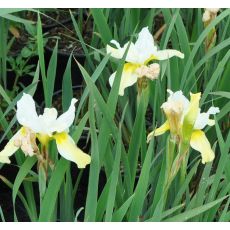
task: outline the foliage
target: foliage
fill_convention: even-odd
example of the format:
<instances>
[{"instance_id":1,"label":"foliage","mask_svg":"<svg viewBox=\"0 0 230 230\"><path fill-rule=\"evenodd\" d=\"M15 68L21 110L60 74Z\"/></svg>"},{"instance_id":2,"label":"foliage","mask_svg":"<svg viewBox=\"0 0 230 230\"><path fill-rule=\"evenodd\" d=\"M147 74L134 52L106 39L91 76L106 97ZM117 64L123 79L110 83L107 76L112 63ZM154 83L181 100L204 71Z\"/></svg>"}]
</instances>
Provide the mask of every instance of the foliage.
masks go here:
<instances>
[{"instance_id":1,"label":"foliage","mask_svg":"<svg viewBox=\"0 0 230 230\"><path fill-rule=\"evenodd\" d=\"M83 48L86 58L84 66L78 63L78 57L70 55L62 81L62 110L67 110L74 92L71 80L71 65L79 67L84 81L84 89L77 105L76 121L71 130L71 135L77 143L84 131L89 130L89 152L93 161L88 168L79 170L71 163L57 156L57 150L53 142L49 147L56 167L48 176L44 195L39 202L36 196L37 187L42 177L34 166L36 162L36 158L25 158L21 152L15 155L18 172L14 181L9 181L6 175L2 175L1 170L7 165L0 165L0 178L12 191L14 221L21 221L16 202L20 199L30 221L174 221L230 221L229 200L230 182L229 159L230 140L229 121L230 104L229 100L230 52L230 9L222 9L214 20L205 29L202 20L203 9L90 9L87 13L87 19L92 21L92 39L87 43L81 33L83 23L70 12L71 22L74 26L76 35ZM50 61L46 63L44 52L46 37L42 30L42 24L39 16L32 35L34 39L22 53L16 58L9 56L7 47L9 46L8 33L9 23L13 21L32 29L31 23L21 17L19 10L0 9L0 25L4 32L0 34L0 93L2 100L0 110L0 124L3 130L0 143L6 138L10 138L15 131L15 116L9 122L6 117L15 112L15 104L24 91L34 96L39 80L42 82L45 107L51 107L53 102L55 78L58 55L58 42L54 49ZM181 90L188 97L190 92L202 92L201 105L203 111L213 105L220 107L220 113L215 117L216 123L214 127L205 129L216 155L213 163L201 164L199 154L190 148L185 180L181 181L178 173L168 189L164 186L167 179L166 174L167 170L168 134L155 138L148 145L146 141L147 134L165 121L160 105L167 99L166 91L169 87L172 91ZM167 47L179 50L185 54L183 61L176 58L160 62L161 70L159 79L150 83L150 93L141 97L138 106L136 102L136 86L128 88L123 97L118 96L119 83L125 59L118 61L106 54L105 47L112 38L124 43L134 39L143 26L147 26L155 36L156 43L162 50ZM7 89L8 74L7 69L7 61L22 75L33 72L32 83L12 95ZM209 50L205 50L205 39L215 26L217 34L215 44ZM23 59L37 54L39 61L34 69L25 63ZM111 89L108 83L109 75L117 70L116 79ZM0 217L3 221L7 217L0 205ZM30 9L35 13L40 11ZM32 47L33 41L37 44ZM19 69L25 64L23 70ZM83 191L82 186L87 187ZM86 199L81 201L82 196Z\"/></svg>"}]
</instances>

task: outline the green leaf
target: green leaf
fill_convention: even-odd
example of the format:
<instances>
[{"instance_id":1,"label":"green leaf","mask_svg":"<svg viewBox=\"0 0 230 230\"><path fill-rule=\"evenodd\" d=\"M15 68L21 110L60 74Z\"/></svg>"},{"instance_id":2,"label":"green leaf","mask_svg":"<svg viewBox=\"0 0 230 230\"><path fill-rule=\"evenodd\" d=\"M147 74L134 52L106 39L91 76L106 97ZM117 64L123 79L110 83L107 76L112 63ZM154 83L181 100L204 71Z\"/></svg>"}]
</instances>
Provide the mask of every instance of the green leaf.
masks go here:
<instances>
[{"instance_id":1,"label":"green leaf","mask_svg":"<svg viewBox=\"0 0 230 230\"><path fill-rule=\"evenodd\" d=\"M116 154L115 156L112 173L111 172L111 177L109 190L107 204L106 208L105 221L107 222L112 220L112 217L115 200L116 194L116 189L118 182L118 178L120 170L120 166L121 148L121 133L118 137L117 142Z\"/></svg>"},{"instance_id":2,"label":"green leaf","mask_svg":"<svg viewBox=\"0 0 230 230\"><path fill-rule=\"evenodd\" d=\"M89 119L91 130L90 128L91 140L91 160L89 178L88 190L87 195L85 211L85 215L84 220L87 221L95 221L96 217L96 209L97 205L98 189L99 176L100 168L100 163L98 147L98 142L96 133L95 122L95 117L93 107L94 100L92 95L90 96L89 105Z\"/></svg>"},{"instance_id":3,"label":"green leaf","mask_svg":"<svg viewBox=\"0 0 230 230\"><path fill-rule=\"evenodd\" d=\"M119 209L114 212L112 219L113 222L121 222L126 214L127 213L127 209L128 210L135 195L134 193L133 195L129 197Z\"/></svg>"},{"instance_id":4,"label":"green leaf","mask_svg":"<svg viewBox=\"0 0 230 230\"><path fill-rule=\"evenodd\" d=\"M56 43L56 44L53 50L52 55L49 62L47 73L47 88L49 89L47 93L47 102L46 106L49 107L51 107L52 103L52 99L54 91L55 80L56 76L57 62L57 55L58 43L58 39Z\"/></svg>"},{"instance_id":5,"label":"green leaf","mask_svg":"<svg viewBox=\"0 0 230 230\"><path fill-rule=\"evenodd\" d=\"M39 221L42 222L46 221L50 221L52 220L52 216L55 209L55 206L59 191L65 175L66 171L67 170L69 166L69 162L66 160L62 158L57 163L55 169L52 174L43 200L41 204L40 214L39 217Z\"/></svg>"},{"instance_id":6,"label":"green leaf","mask_svg":"<svg viewBox=\"0 0 230 230\"><path fill-rule=\"evenodd\" d=\"M67 65L63 76L62 87L62 103L63 111L66 111L68 108L70 104L71 100L73 97L72 84L71 71L72 53L71 53L70 57L69 57Z\"/></svg>"},{"instance_id":7,"label":"green leaf","mask_svg":"<svg viewBox=\"0 0 230 230\"><path fill-rule=\"evenodd\" d=\"M109 43L112 39L112 35L109 27L107 23L107 21L103 13L103 9L91 9L92 15L94 19L94 21L96 25L102 40L105 45Z\"/></svg>"},{"instance_id":8,"label":"green leaf","mask_svg":"<svg viewBox=\"0 0 230 230\"><path fill-rule=\"evenodd\" d=\"M17 196L19 189L26 176L27 176L33 166L37 161L36 157L28 157L25 161L21 166L19 171L15 179L13 186L13 191L12 195L14 211L14 217L17 221L17 217L15 209L16 196ZM34 220L35 222L35 219Z\"/></svg>"},{"instance_id":9,"label":"green leaf","mask_svg":"<svg viewBox=\"0 0 230 230\"><path fill-rule=\"evenodd\" d=\"M199 207L186 211L183 213L177 215L173 217L169 218L163 221L170 222L181 222L186 221L210 209L216 205L221 202L228 197L230 196L228 195L207 204L205 204Z\"/></svg>"},{"instance_id":10,"label":"green leaf","mask_svg":"<svg viewBox=\"0 0 230 230\"><path fill-rule=\"evenodd\" d=\"M146 196L149 183L149 175L151 165L152 153L153 146L153 142L151 142L148 148L148 149L144 162L143 167L141 171L140 177L138 183L134 192L135 195L132 202L130 209L129 220L132 221L136 221L140 220L137 218L140 217L142 213L142 210L143 206Z\"/></svg>"}]
</instances>

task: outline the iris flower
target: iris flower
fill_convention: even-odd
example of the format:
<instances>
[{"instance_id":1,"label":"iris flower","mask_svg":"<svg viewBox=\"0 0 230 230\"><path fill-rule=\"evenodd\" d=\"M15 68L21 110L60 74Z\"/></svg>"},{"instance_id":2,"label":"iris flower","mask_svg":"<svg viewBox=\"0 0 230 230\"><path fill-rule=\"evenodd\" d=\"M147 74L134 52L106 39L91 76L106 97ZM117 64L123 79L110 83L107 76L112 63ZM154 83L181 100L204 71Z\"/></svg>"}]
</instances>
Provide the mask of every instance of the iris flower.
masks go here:
<instances>
[{"instance_id":1,"label":"iris flower","mask_svg":"<svg viewBox=\"0 0 230 230\"><path fill-rule=\"evenodd\" d=\"M76 146L74 141L68 133L69 129L73 122L75 117L75 104L77 101L77 99L72 98L71 104L68 110L59 117L56 108L45 108L43 115L38 115L36 111L35 103L32 97L28 94L24 93L21 99L17 103L17 107L16 116L19 123L22 126L19 130L10 140L6 145L4 149L0 153L0 162L5 163L10 163L9 157L15 153L20 147L27 157L27 155L32 156L38 154L39 149L36 143L37 138L43 146L47 147L49 142L54 139L56 142L59 153L66 159L75 162L79 168L85 168L86 165L90 163L91 159L90 156L85 153Z\"/></svg>"},{"instance_id":2,"label":"iris flower","mask_svg":"<svg viewBox=\"0 0 230 230\"><path fill-rule=\"evenodd\" d=\"M205 163L213 161L215 155L207 138L202 130L206 125L212 126L215 124L215 120L208 118L212 115L216 114L220 112L218 107L210 107L208 111L201 113L201 109L199 108L199 104L201 93L190 94L190 101L183 95L182 91L173 92L168 89L169 95L167 102L163 103L161 107L165 114L167 119L165 123L161 126L149 134L147 138L148 143L153 136L158 136L164 133L169 130L173 138L177 141L185 140L189 135L189 143L192 148L200 152L202 159L202 163ZM191 134L187 135L189 131Z\"/></svg>"},{"instance_id":3,"label":"iris flower","mask_svg":"<svg viewBox=\"0 0 230 230\"><path fill-rule=\"evenodd\" d=\"M176 50L168 49L162 50L158 50L156 44L155 46L153 37L149 31L148 27L144 27L139 34L136 43L131 43L125 60L126 62L124 66L121 78L120 86L119 91L119 95L123 96L125 88L131 86L137 82L138 78L146 77L151 80L157 79L160 71L160 67L158 63L151 63L151 61L161 60L165 60L170 58L176 56L183 59L184 58L184 54ZM111 43L117 47L115 49L108 44L106 48L107 53L110 53L112 57L118 59L122 59L123 56L129 44L130 43L126 43L122 48L117 41L113 40L109 43ZM115 71L110 77L109 80L110 84L112 87L116 73Z\"/></svg>"}]
</instances>

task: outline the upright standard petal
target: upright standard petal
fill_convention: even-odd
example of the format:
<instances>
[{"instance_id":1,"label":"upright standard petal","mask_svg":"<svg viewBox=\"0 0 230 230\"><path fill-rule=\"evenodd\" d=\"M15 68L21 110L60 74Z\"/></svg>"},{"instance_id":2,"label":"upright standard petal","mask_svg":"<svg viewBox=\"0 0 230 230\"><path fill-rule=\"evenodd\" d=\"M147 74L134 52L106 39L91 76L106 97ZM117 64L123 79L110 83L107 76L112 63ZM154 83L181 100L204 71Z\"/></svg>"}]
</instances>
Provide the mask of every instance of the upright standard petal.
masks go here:
<instances>
[{"instance_id":1,"label":"upright standard petal","mask_svg":"<svg viewBox=\"0 0 230 230\"><path fill-rule=\"evenodd\" d=\"M128 63L127 62L124 66L122 74L121 79L119 90L119 95L122 96L124 95L124 91L127 87L131 86L136 83L138 78L138 73L137 75L136 71L139 66L139 65ZM109 79L110 86L112 87L113 83L115 78L116 72L112 74Z\"/></svg>"},{"instance_id":2,"label":"upright standard petal","mask_svg":"<svg viewBox=\"0 0 230 230\"><path fill-rule=\"evenodd\" d=\"M165 123L155 130L148 134L147 139L147 143L150 141L153 136L158 136L163 134L167 131L170 130L169 122L167 120Z\"/></svg>"},{"instance_id":3,"label":"upright standard petal","mask_svg":"<svg viewBox=\"0 0 230 230\"><path fill-rule=\"evenodd\" d=\"M23 126L27 127L31 129L35 132L39 132L41 131L41 127L36 110L35 103L31 95L24 93L21 99L17 102L17 107L16 116L19 123Z\"/></svg>"},{"instance_id":4,"label":"upright standard petal","mask_svg":"<svg viewBox=\"0 0 230 230\"><path fill-rule=\"evenodd\" d=\"M157 50L157 48L154 44L154 40L152 35L149 30L148 27L144 27L138 35L138 38L135 44L135 48L137 53L138 53L138 63L144 64L146 61L150 59Z\"/></svg>"},{"instance_id":5,"label":"upright standard petal","mask_svg":"<svg viewBox=\"0 0 230 230\"><path fill-rule=\"evenodd\" d=\"M56 139L57 148L60 154L66 159L74 162L77 164L78 168L85 168L91 161L91 157L76 146L74 141L67 133L63 132L62 133L56 134L54 135L55 141Z\"/></svg>"},{"instance_id":6,"label":"upright standard petal","mask_svg":"<svg viewBox=\"0 0 230 230\"><path fill-rule=\"evenodd\" d=\"M54 122L53 127L53 132L55 131L59 133L60 133L67 130L71 126L74 121L75 115L75 104L77 101L77 99L73 98L71 101L71 103L69 109L67 111L57 118L56 122Z\"/></svg>"},{"instance_id":7,"label":"upright standard petal","mask_svg":"<svg viewBox=\"0 0 230 230\"><path fill-rule=\"evenodd\" d=\"M56 131L55 129L56 121L58 113L56 109L54 108L45 108L44 111L45 112L41 115L39 115L39 121L41 125L41 132L39 132L47 135L50 136L52 135L52 132Z\"/></svg>"},{"instance_id":8,"label":"upright standard petal","mask_svg":"<svg viewBox=\"0 0 230 230\"><path fill-rule=\"evenodd\" d=\"M201 153L202 161L203 164L213 161L213 160L215 157L215 155L212 149L211 148L210 144L203 131L199 130L197 130L193 132L191 137L190 144L192 148L200 152Z\"/></svg>"},{"instance_id":9,"label":"upright standard petal","mask_svg":"<svg viewBox=\"0 0 230 230\"><path fill-rule=\"evenodd\" d=\"M9 158L11 156L20 148L16 145L15 144L15 140L20 134L21 130L19 130L9 141L4 148L0 153L0 162L3 163L7 163L9 164L11 162Z\"/></svg>"},{"instance_id":10,"label":"upright standard petal","mask_svg":"<svg viewBox=\"0 0 230 230\"><path fill-rule=\"evenodd\" d=\"M167 107L172 107L173 110L178 113L179 111L183 113L183 115L184 115L188 108L190 103L188 99L184 96L182 90L174 92L169 89L167 89L168 94L169 92L169 98L168 96L167 102L163 103L161 107L162 108L164 109L165 105Z\"/></svg>"},{"instance_id":11,"label":"upright standard petal","mask_svg":"<svg viewBox=\"0 0 230 230\"><path fill-rule=\"evenodd\" d=\"M201 97L201 93L198 93L194 94L190 93L190 104L184 117L183 123L182 130L183 139L187 141L189 141L191 137L193 129L194 129L194 125L198 115L199 111L199 102Z\"/></svg>"},{"instance_id":12,"label":"upright standard petal","mask_svg":"<svg viewBox=\"0 0 230 230\"><path fill-rule=\"evenodd\" d=\"M189 106L189 102L187 98L183 95L182 91L172 92L171 90L167 90L170 95L167 100L167 102L163 103L161 107L163 109L168 121L170 126L170 130L171 134L175 135L179 135L185 112L188 108Z\"/></svg>"},{"instance_id":13,"label":"upright standard petal","mask_svg":"<svg viewBox=\"0 0 230 230\"><path fill-rule=\"evenodd\" d=\"M155 58L158 60L166 60L170 58L175 56L180 58L182 59L184 58L184 54L179 51L171 49L166 49L164 50L160 50L155 53L154 54Z\"/></svg>"}]
</instances>

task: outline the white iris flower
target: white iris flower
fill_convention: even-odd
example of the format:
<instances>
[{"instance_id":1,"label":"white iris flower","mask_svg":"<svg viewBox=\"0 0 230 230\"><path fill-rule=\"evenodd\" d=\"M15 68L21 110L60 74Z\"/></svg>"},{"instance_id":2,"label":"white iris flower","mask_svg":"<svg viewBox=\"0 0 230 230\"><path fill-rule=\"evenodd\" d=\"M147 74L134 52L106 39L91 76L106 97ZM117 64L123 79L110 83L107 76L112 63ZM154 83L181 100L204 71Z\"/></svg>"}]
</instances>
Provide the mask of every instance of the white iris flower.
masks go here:
<instances>
[{"instance_id":1,"label":"white iris flower","mask_svg":"<svg viewBox=\"0 0 230 230\"><path fill-rule=\"evenodd\" d=\"M152 80L157 78L160 71L160 67L158 63L149 64L150 61L155 60L165 60L170 58L176 56L183 59L184 58L184 54L176 50L168 49L162 50L158 50L156 45L154 43L153 35L149 32L148 27L144 27L139 34L136 43L131 43L125 60L127 62L124 66L121 78L120 86L119 91L119 95L123 96L125 88L129 87L136 83L138 79L144 76ZM116 48L114 48L107 44L106 50L108 54L109 52L113 58L119 59L123 59L122 58L128 46L127 42L122 48L117 41L113 40L109 43L115 44ZM116 73L116 72L109 77L109 82L112 87Z\"/></svg>"},{"instance_id":2,"label":"white iris flower","mask_svg":"<svg viewBox=\"0 0 230 230\"><path fill-rule=\"evenodd\" d=\"M75 162L79 168L85 168L86 165L90 163L91 159L90 156L85 153L76 146L74 141L68 133L69 129L73 122L75 117L75 104L77 101L76 99L72 99L71 104L68 110L59 117L56 108L45 108L43 115L38 115L36 111L35 103L32 97L28 94L24 93L21 99L17 103L17 109L16 116L19 123L22 127L11 139L0 153L0 162L5 163L10 163L9 157L15 153L20 147L25 154L26 155L33 156L38 152L38 148L36 144L36 137L43 146L47 146L50 140L56 140L57 148L60 154L66 159Z\"/></svg>"}]
</instances>

